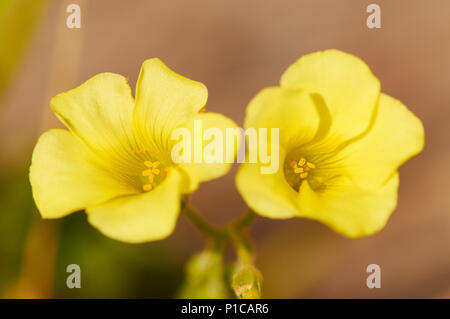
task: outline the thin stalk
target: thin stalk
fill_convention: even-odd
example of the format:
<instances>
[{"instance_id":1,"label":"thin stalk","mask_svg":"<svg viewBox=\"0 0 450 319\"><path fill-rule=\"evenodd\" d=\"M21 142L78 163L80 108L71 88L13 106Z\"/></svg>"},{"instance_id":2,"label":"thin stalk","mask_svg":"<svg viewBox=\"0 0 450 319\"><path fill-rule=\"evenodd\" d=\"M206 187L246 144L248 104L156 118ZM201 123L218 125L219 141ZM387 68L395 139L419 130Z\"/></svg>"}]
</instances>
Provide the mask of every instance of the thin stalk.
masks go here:
<instances>
[{"instance_id":1,"label":"thin stalk","mask_svg":"<svg viewBox=\"0 0 450 319\"><path fill-rule=\"evenodd\" d=\"M212 237L218 239L223 239L227 237L227 235L225 231L221 229L211 225L207 222L188 204L186 204L184 208L183 212L194 225L203 233L210 237Z\"/></svg>"}]
</instances>

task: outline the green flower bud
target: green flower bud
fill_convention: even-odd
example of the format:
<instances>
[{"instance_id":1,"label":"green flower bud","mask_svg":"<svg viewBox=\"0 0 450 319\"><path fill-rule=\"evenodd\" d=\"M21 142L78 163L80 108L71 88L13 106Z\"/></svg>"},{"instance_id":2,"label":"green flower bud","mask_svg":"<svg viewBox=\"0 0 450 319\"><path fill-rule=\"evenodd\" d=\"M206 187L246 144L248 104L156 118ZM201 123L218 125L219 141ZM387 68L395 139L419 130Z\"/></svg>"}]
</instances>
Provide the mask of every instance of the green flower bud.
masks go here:
<instances>
[{"instance_id":1,"label":"green flower bud","mask_svg":"<svg viewBox=\"0 0 450 319\"><path fill-rule=\"evenodd\" d=\"M261 296L261 290L262 276L259 270L254 267L250 265L244 265L238 266L232 277L232 287L236 295L240 299L259 299Z\"/></svg>"},{"instance_id":2,"label":"green flower bud","mask_svg":"<svg viewBox=\"0 0 450 319\"><path fill-rule=\"evenodd\" d=\"M222 251L207 249L195 255L189 260L186 266L186 274L184 282L178 294L177 298L188 298L192 299L209 298L228 298L230 297L225 278Z\"/></svg>"}]
</instances>

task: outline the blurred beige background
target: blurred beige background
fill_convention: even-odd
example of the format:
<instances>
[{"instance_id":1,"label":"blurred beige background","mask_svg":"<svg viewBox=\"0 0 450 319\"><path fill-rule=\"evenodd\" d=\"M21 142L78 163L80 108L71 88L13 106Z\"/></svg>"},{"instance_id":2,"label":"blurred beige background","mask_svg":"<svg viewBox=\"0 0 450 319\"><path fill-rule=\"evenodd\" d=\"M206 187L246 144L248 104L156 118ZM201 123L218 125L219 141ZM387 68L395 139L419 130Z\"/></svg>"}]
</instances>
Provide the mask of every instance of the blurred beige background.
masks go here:
<instances>
[{"instance_id":1,"label":"blurred beige background","mask_svg":"<svg viewBox=\"0 0 450 319\"><path fill-rule=\"evenodd\" d=\"M313 51L334 48L352 53L364 59L382 83L382 90L404 102L424 123L426 136L425 151L401 168L401 182L398 208L384 230L372 237L355 240L346 239L315 222L301 219L280 221L258 219L251 232L257 249L257 264L264 274L263 295L268 298L351 297L410 297L415 298L450 297L450 168L449 127L450 107L450 25L449 20L450 4L449 0L373 0L369 1L307 0L184 1L118 0L50 1L36 30L21 65L0 101L0 166L2 170L29 165L32 148L40 132L60 124L50 112L48 101L51 96L80 84L97 73L108 71L126 75L134 89L141 63L149 57L159 57L171 68L182 75L205 83L209 91L208 110L223 113L242 125L247 103L263 87L277 84L282 72L300 56ZM208 220L217 224L224 224L242 214L246 207L234 185L234 171L224 178L204 184L194 196L194 204ZM204 240L182 215L174 235L164 244L183 259L201 248ZM369 290L366 286L366 266L372 263L380 264L382 272L382 288ZM82 29L67 29L65 8L70 3L81 4ZM382 28L370 30L366 26L366 6L374 2L381 6Z\"/></svg>"}]
</instances>

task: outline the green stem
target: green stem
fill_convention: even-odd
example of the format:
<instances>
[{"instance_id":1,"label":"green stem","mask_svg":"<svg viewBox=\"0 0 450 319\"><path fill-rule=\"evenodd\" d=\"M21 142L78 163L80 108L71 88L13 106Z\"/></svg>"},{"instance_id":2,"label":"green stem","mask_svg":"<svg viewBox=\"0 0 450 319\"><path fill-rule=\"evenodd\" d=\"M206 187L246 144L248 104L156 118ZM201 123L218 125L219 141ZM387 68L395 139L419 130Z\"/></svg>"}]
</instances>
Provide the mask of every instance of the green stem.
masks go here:
<instances>
[{"instance_id":1,"label":"green stem","mask_svg":"<svg viewBox=\"0 0 450 319\"><path fill-rule=\"evenodd\" d=\"M210 237L212 237L217 238L217 239L226 237L226 233L223 230L213 226L208 223L188 204L186 204L183 211L184 213L188 218L201 232Z\"/></svg>"},{"instance_id":2,"label":"green stem","mask_svg":"<svg viewBox=\"0 0 450 319\"><path fill-rule=\"evenodd\" d=\"M239 229L245 228L249 226L251 226L250 225L256 217L256 215L250 208L246 213L245 215L244 215L234 222L231 223L231 226L232 224L234 228Z\"/></svg>"},{"instance_id":3,"label":"green stem","mask_svg":"<svg viewBox=\"0 0 450 319\"><path fill-rule=\"evenodd\" d=\"M229 242L235 249L238 261L231 277L230 285L238 298L260 298L261 294L261 273L254 266L254 257L252 244L249 237L248 228L256 216L250 209L246 214L240 218L228 224L225 228L221 228L211 225L202 218L189 204L189 198L185 197L182 203L182 210L189 220L206 236L208 249L220 249L222 254Z\"/></svg>"},{"instance_id":4,"label":"green stem","mask_svg":"<svg viewBox=\"0 0 450 319\"><path fill-rule=\"evenodd\" d=\"M243 216L235 221L231 222L226 228L221 228L211 225L207 222L189 205L187 199L184 203L183 212L188 218L207 238L213 244L217 246L222 246L223 244L228 242L232 244L240 261L244 264L253 264L253 249L247 233L247 229L253 221L256 215L250 210Z\"/></svg>"}]
</instances>

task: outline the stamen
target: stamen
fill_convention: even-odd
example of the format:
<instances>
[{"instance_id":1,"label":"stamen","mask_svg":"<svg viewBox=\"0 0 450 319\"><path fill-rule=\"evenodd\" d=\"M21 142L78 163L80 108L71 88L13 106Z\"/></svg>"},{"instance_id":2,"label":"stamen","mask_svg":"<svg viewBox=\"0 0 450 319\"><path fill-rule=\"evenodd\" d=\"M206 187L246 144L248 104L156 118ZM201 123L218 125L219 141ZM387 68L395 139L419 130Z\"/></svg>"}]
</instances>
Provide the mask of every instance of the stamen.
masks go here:
<instances>
[{"instance_id":1,"label":"stamen","mask_svg":"<svg viewBox=\"0 0 450 319\"><path fill-rule=\"evenodd\" d=\"M290 166L291 165L293 169L295 174L299 174L299 178L303 179L307 178L311 169L316 168L316 165L306 160L307 159L303 157L297 162L291 158L290 162Z\"/></svg>"},{"instance_id":2,"label":"stamen","mask_svg":"<svg viewBox=\"0 0 450 319\"><path fill-rule=\"evenodd\" d=\"M299 157L289 158L286 166L285 177L288 183L295 191L299 191L300 188L303 181L307 181L314 189L324 186L324 178L316 176L318 172L314 170L317 166L313 163L307 160L307 156L303 157Z\"/></svg>"},{"instance_id":3,"label":"stamen","mask_svg":"<svg viewBox=\"0 0 450 319\"><path fill-rule=\"evenodd\" d=\"M301 167L298 167L294 168L294 173L302 173L304 169Z\"/></svg>"},{"instance_id":4,"label":"stamen","mask_svg":"<svg viewBox=\"0 0 450 319\"><path fill-rule=\"evenodd\" d=\"M313 163L309 162L307 162L307 166L310 168L315 168L316 167Z\"/></svg>"},{"instance_id":5,"label":"stamen","mask_svg":"<svg viewBox=\"0 0 450 319\"><path fill-rule=\"evenodd\" d=\"M148 170L144 170L142 173L143 176L148 176L152 175L152 170L150 169L146 169Z\"/></svg>"},{"instance_id":6,"label":"stamen","mask_svg":"<svg viewBox=\"0 0 450 319\"><path fill-rule=\"evenodd\" d=\"M152 167L153 163L152 165L152 162L148 161L146 161L145 160L144 165L148 167Z\"/></svg>"},{"instance_id":7,"label":"stamen","mask_svg":"<svg viewBox=\"0 0 450 319\"><path fill-rule=\"evenodd\" d=\"M305 158L301 158L298 163L299 166L303 166L306 162L306 159Z\"/></svg>"},{"instance_id":8,"label":"stamen","mask_svg":"<svg viewBox=\"0 0 450 319\"><path fill-rule=\"evenodd\" d=\"M308 176L308 172L305 172L300 174L300 178L304 179Z\"/></svg>"},{"instance_id":9,"label":"stamen","mask_svg":"<svg viewBox=\"0 0 450 319\"><path fill-rule=\"evenodd\" d=\"M149 191L153 188L151 184L144 184L143 187L144 192L145 191Z\"/></svg>"},{"instance_id":10,"label":"stamen","mask_svg":"<svg viewBox=\"0 0 450 319\"><path fill-rule=\"evenodd\" d=\"M153 162L149 161L144 161L144 165L149 168L142 171L142 176L148 177L148 182L149 180L150 184L144 184L143 186L143 190L146 191L150 191L153 187L152 183L154 182L154 178L155 176L160 174L160 170L156 168L160 165L160 162L158 161Z\"/></svg>"}]
</instances>

